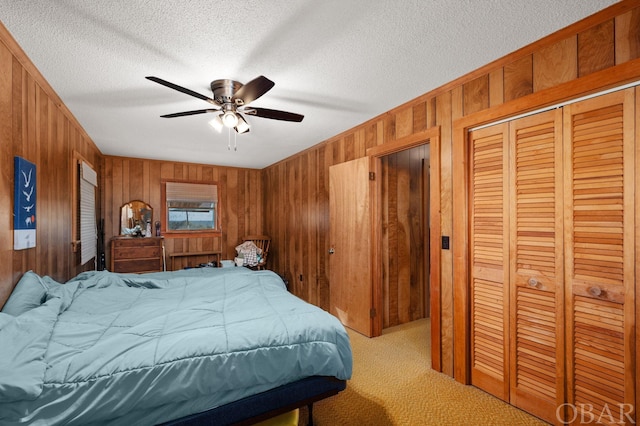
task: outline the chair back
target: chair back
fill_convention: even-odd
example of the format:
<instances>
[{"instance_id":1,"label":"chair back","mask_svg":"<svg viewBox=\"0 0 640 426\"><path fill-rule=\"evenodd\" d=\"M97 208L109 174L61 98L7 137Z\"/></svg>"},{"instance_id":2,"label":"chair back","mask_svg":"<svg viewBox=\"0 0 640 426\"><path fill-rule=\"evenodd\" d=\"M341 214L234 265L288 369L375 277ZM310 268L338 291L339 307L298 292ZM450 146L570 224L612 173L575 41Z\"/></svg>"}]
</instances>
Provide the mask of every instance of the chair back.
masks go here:
<instances>
[{"instance_id":1,"label":"chair back","mask_svg":"<svg viewBox=\"0 0 640 426\"><path fill-rule=\"evenodd\" d=\"M269 236L263 235L248 235L243 238L243 242L249 241L253 242L256 246L262 250L262 259L258 265L257 265L256 269L265 269L268 257L271 239Z\"/></svg>"}]
</instances>

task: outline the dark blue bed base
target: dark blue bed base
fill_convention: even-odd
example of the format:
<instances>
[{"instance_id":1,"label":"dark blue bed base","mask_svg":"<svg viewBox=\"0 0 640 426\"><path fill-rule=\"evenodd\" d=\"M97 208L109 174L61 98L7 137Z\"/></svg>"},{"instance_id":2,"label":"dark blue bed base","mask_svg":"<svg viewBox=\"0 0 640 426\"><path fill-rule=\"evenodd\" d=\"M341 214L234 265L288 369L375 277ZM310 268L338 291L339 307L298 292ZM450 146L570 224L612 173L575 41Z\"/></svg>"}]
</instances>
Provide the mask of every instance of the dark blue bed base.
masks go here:
<instances>
[{"instance_id":1,"label":"dark blue bed base","mask_svg":"<svg viewBox=\"0 0 640 426\"><path fill-rule=\"evenodd\" d=\"M309 409L309 425L313 425L312 416L312 404L318 401L338 393L346 388L346 381L337 379L333 377L313 376L258 394L244 398L204 412L191 415L165 423L164 426L249 425L307 405Z\"/></svg>"}]
</instances>

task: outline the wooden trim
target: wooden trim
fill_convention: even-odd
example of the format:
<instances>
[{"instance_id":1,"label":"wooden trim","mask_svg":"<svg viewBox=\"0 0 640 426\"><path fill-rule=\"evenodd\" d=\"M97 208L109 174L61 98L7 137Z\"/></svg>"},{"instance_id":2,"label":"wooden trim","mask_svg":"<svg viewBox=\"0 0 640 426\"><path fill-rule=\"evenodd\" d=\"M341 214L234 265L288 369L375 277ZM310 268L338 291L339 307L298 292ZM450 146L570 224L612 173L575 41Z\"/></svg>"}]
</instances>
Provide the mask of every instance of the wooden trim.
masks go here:
<instances>
[{"instance_id":1,"label":"wooden trim","mask_svg":"<svg viewBox=\"0 0 640 426\"><path fill-rule=\"evenodd\" d=\"M220 230L212 231L196 231L198 230L190 231L168 231L162 230L162 236L167 239L180 238L198 238L219 237L224 233ZM166 227L166 222L161 226Z\"/></svg>"},{"instance_id":2,"label":"wooden trim","mask_svg":"<svg viewBox=\"0 0 640 426\"><path fill-rule=\"evenodd\" d=\"M635 320L637 297L636 284L638 280L637 259L638 253L636 248L634 252L634 234L625 232L623 246L627 248L624 257L624 313L625 323L623 327L625 336L632 336L624 338L625 346L624 351L626 359L632 361L625 364L625 389L629 392L624 402L628 404L635 404L639 391L635 386L637 346L640 342L635 339L634 332L638 325ZM624 140L630 142L623 145L624 157L629 160L624 161L624 186L624 216L623 223L638 226L638 215L634 203L638 202L636 182L636 176L638 168L633 160L636 153L639 141L637 137L639 124L636 120L637 114L636 108L638 93L638 88L627 89L621 96L624 100ZM636 239L638 235L636 231L635 235Z\"/></svg>"},{"instance_id":3,"label":"wooden trim","mask_svg":"<svg viewBox=\"0 0 640 426\"><path fill-rule=\"evenodd\" d=\"M385 156L418 146L426 144L430 144L430 167L431 171L430 188L430 280L430 290L431 344L432 368L437 371L442 371L441 340L441 303L440 299L441 289L440 241L441 227L440 211L441 207L441 196L440 127L436 126L400 139L370 148L365 153L371 157L371 171L376 172L376 177L381 176L381 158ZM380 270L380 260L382 256L382 251L380 234L381 220L381 180L377 177L372 184L371 212L372 234L373 242L372 247L373 305L378 313L374 321L374 335L381 335L383 302L382 297L382 278Z\"/></svg>"},{"instance_id":4,"label":"wooden trim","mask_svg":"<svg viewBox=\"0 0 640 426\"><path fill-rule=\"evenodd\" d=\"M469 296L468 292L469 288L468 242L469 238L468 200L469 183L468 170L469 166L468 161L469 156L467 135L470 124L465 126L459 121L454 122L452 136L453 141L452 148L452 163L458 165L452 169L452 184L453 192L452 201L453 219L452 232L455 237L452 242L453 260L454 301L454 342L454 378L458 381L465 384L470 384L470 363Z\"/></svg>"},{"instance_id":5,"label":"wooden trim","mask_svg":"<svg viewBox=\"0 0 640 426\"><path fill-rule=\"evenodd\" d=\"M468 225L468 191L469 191L467 134L469 129L475 127L541 108L633 82L640 77L640 58L632 61L532 94L490 109L455 120L453 124L453 134L452 163L457 166L452 168L453 192L453 233L456 237L453 241L454 316L456 320L454 324L454 378L459 382L468 384L470 380L469 304Z\"/></svg>"},{"instance_id":6,"label":"wooden trim","mask_svg":"<svg viewBox=\"0 0 640 426\"><path fill-rule=\"evenodd\" d=\"M640 264L640 219L640 189L640 89L636 88L635 93L635 171L635 260L635 266ZM635 300L635 353L631 355L635 358L635 374L632 376L635 377L636 401L635 400L636 413L638 413L637 407L640 407L640 376L638 373L640 370L640 356L638 356L640 351L640 298L637 297L640 290L636 287ZM635 271L635 282L638 282L640 274L640 268L636 266Z\"/></svg>"},{"instance_id":7,"label":"wooden trim","mask_svg":"<svg viewBox=\"0 0 640 426\"><path fill-rule=\"evenodd\" d=\"M442 316L441 295L441 256L440 252L441 222L441 141L440 128L438 125L437 132L430 139L430 166L431 170L430 181L430 291L431 342L431 346L432 368L437 371L442 371L441 314Z\"/></svg>"},{"instance_id":8,"label":"wooden trim","mask_svg":"<svg viewBox=\"0 0 640 426\"><path fill-rule=\"evenodd\" d=\"M382 275L382 220L381 204L382 184L382 169L381 158L370 156L369 171L375 173L375 179L370 181L369 194L370 192L370 203L371 245L371 262L372 292L372 305L375 310L376 314L372 319L372 336L381 336L384 323L384 316L383 311L384 307Z\"/></svg>"},{"instance_id":9,"label":"wooden trim","mask_svg":"<svg viewBox=\"0 0 640 426\"><path fill-rule=\"evenodd\" d=\"M378 158L384 156L425 144L425 141L427 141L434 137L439 137L440 133L440 127L433 127L421 132L413 134L395 141L372 147L366 150L366 155L372 157Z\"/></svg>"}]
</instances>

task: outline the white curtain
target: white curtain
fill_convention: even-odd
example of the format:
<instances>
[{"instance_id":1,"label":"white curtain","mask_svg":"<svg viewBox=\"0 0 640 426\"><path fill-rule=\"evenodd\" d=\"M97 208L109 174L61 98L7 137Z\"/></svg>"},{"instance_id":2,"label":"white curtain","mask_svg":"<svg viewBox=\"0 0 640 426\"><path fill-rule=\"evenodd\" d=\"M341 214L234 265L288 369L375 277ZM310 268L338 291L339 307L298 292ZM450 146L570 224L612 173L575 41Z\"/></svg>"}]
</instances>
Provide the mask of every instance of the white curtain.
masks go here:
<instances>
[{"instance_id":1,"label":"white curtain","mask_svg":"<svg viewBox=\"0 0 640 426\"><path fill-rule=\"evenodd\" d=\"M97 173L86 163L82 161L80 169L80 230L81 252L81 264L83 265L93 258L95 260L97 253L97 230L95 216L95 196L97 184Z\"/></svg>"}]
</instances>

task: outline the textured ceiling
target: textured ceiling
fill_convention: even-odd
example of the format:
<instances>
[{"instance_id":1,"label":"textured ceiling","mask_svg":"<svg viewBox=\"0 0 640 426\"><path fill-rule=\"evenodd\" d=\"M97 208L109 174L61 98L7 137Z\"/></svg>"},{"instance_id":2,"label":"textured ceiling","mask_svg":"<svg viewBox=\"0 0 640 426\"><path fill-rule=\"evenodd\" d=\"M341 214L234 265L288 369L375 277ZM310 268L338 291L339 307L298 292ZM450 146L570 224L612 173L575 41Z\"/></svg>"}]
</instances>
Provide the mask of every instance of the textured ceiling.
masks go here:
<instances>
[{"instance_id":1,"label":"textured ceiling","mask_svg":"<svg viewBox=\"0 0 640 426\"><path fill-rule=\"evenodd\" d=\"M104 154L255 168L263 168L340 133L615 3L611 0L283 0L107 0L0 0L0 19ZM247 116L251 129L250 134L217 133L207 124L213 114L164 119L161 114L207 108L209 104L144 79L151 74L211 97L209 82L227 77L245 83L262 74L275 82L275 87L250 105L305 114L302 124Z\"/></svg>"}]
</instances>

